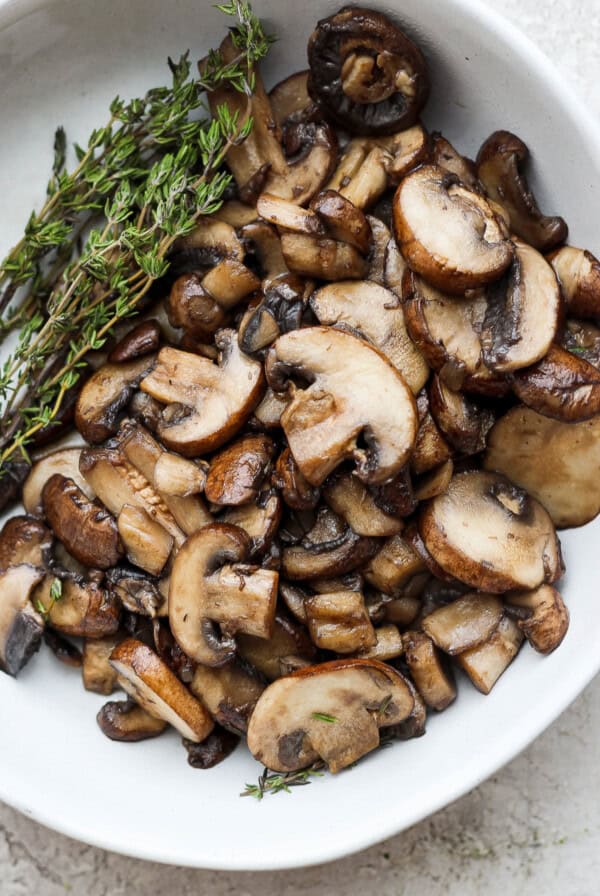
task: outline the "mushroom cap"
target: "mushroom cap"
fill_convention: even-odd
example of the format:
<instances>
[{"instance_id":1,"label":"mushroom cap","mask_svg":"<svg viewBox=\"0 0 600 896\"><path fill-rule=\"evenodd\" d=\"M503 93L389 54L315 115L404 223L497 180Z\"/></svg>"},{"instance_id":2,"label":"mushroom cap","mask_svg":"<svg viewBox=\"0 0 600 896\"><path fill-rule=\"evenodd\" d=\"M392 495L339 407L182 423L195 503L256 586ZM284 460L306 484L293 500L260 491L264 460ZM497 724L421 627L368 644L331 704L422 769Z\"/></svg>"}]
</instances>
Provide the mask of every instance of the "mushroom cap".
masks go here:
<instances>
[{"instance_id":1,"label":"mushroom cap","mask_svg":"<svg viewBox=\"0 0 600 896\"><path fill-rule=\"evenodd\" d=\"M291 332L278 339L267 356L267 373L273 386L282 390L288 377L299 375L310 382L309 387L295 390L292 400L280 418L293 455L304 476L311 484L318 485L345 459L353 459L357 466L357 475L365 481L374 484L388 481L406 463L414 447L417 431L416 407L412 393L398 372L378 350L349 333L325 327L313 327ZM368 447L359 448L358 440L362 434Z\"/></svg>"},{"instance_id":2,"label":"mushroom cap","mask_svg":"<svg viewBox=\"0 0 600 896\"><path fill-rule=\"evenodd\" d=\"M110 701L103 705L96 717L98 725L105 736L113 740L121 742L136 742L157 736L163 733L167 726L167 722L152 715L130 699L119 701Z\"/></svg>"},{"instance_id":3,"label":"mushroom cap","mask_svg":"<svg viewBox=\"0 0 600 896\"><path fill-rule=\"evenodd\" d=\"M108 363L99 368L87 381L79 394L75 411L75 424L81 435L91 444L100 443L116 432L119 424L119 416L128 403L135 389L144 375L148 372L154 360L154 356L146 356L126 363Z\"/></svg>"},{"instance_id":4,"label":"mushroom cap","mask_svg":"<svg viewBox=\"0 0 600 896\"><path fill-rule=\"evenodd\" d=\"M547 654L556 649L562 642L567 632L569 624L569 612L559 592L550 585L543 585L533 591L513 593L507 597L507 609L514 608L523 615L518 618L517 623L534 649L540 653Z\"/></svg>"},{"instance_id":5,"label":"mushroom cap","mask_svg":"<svg viewBox=\"0 0 600 896\"><path fill-rule=\"evenodd\" d=\"M525 404L539 413L567 423L575 423L590 419L600 413L600 371L585 359L565 350L554 343L545 356L535 365L515 372L511 378L511 384L516 395Z\"/></svg>"},{"instance_id":6,"label":"mushroom cap","mask_svg":"<svg viewBox=\"0 0 600 896\"><path fill-rule=\"evenodd\" d=\"M549 260L558 278L563 296L567 304L569 313L578 317L595 319L600 318L600 260L588 251L569 246L565 246L550 255Z\"/></svg>"},{"instance_id":7,"label":"mushroom cap","mask_svg":"<svg viewBox=\"0 0 600 896\"><path fill-rule=\"evenodd\" d=\"M29 564L19 564L0 572L0 669L10 675L15 676L39 648L45 622L29 601L30 594L43 577L45 571Z\"/></svg>"},{"instance_id":8,"label":"mushroom cap","mask_svg":"<svg viewBox=\"0 0 600 896\"><path fill-rule=\"evenodd\" d=\"M272 683L259 698L248 727L248 746L255 758L268 768L281 772L294 771L308 766L320 757L334 773L351 764L379 745L379 728L395 725L409 717L414 707L414 698L408 683L397 670L378 661L366 659L342 659L299 670Z\"/></svg>"},{"instance_id":9,"label":"mushroom cap","mask_svg":"<svg viewBox=\"0 0 600 896\"><path fill-rule=\"evenodd\" d=\"M256 499L261 484L269 471L274 450L274 444L268 436L261 434L247 434L231 443L212 458L205 487L205 496L211 503L225 505L241 505Z\"/></svg>"},{"instance_id":10,"label":"mushroom cap","mask_svg":"<svg viewBox=\"0 0 600 896\"><path fill-rule=\"evenodd\" d=\"M94 497L94 491L79 469L81 451L81 447L71 447L57 450L48 454L36 461L23 485L22 500L27 513L39 517L43 516L43 504L42 495L45 484L54 474L61 474L66 477L72 479L91 501Z\"/></svg>"},{"instance_id":11,"label":"mushroom cap","mask_svg":"<svg viewBox=\"0 0 600 896\"><path fill-rule=\"evenodd\" d=\"M52 534L48 528L37 519L29 516L19 515L7 520L0 533L0 570L13 566L24 564L42 568L48 565L53 541Z\"/></svg>"}]
</instances>

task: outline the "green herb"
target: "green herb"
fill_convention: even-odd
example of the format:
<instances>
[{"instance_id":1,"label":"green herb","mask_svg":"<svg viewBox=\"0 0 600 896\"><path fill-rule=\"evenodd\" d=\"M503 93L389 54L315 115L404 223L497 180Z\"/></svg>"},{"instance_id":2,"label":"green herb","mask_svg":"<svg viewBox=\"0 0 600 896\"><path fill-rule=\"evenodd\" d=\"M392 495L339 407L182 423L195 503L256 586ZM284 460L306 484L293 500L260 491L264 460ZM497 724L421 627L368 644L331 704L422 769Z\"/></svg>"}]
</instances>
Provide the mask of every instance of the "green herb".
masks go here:
<instances>
[{"instance_id":1,"label":"green herb","mask_svg":"<svg viewBox=\"0 0 600 896\"><path fill-rule=\"evenodd\" d=\"M316 712L312 712L312 719L318 720L329 723L337 723L338 719L334 716L324 713Z\"/></svg>"},{"instance_id":2,"label":"green herb","mask_svg":"<svg viewBox=\"0 0 600 896\"><path fill-rule=\"evenodd\" d=\"M392 695L388 695L381 703L377 710L377 716L381 716L385 715L390 704L392 699Z\"/></svg>"},{"instance_id":3,"label":"green herb","mask_svg":"<svg viewBox=\"0 0 600 896\"><path fill-rule=\"evenodd\" d=\"M575 355L583 355L587 352L585 347L573 347L568 349L569 352Z\"/></svg>"},{"instance_id":4,"label":"green herb","mask_svg":"<svg viewBox=\"0 0 600 896\"><path fill-rule=\"evenodd\" d=\"M246 784L245 789L239 796L250 796L260 801L266 793L276 794L282 792L290 793L292 787L304 786L310 784L313 777L323 777L323 770L326 765L322 762L317 762L308 768L300 771L281 774L272 772L265 768L256 785Z\"/></svg>"},{"instance_id":5,"label":"green herb","mask_svg":"<svg viewBox=\"0 0 600 896\"><path fill-rule=\"evenodd\" d=\"M50 600L46 607L39 598L35 600L35 606L39 613L43 616L44 620L47 620L52 609L57 601L61 599L63 595L63 588L62 581L55 577L51 584L49 594Z\"/></svg>"},{"instance_id":6,"label":"green herb","mask_svg":"<svg viewBox=\"0 0 600 896\"><path fill-rule=\"evenodd\" d=\"M119 96L111 103L108 125L93 132L85 148L75 146L78 164L71 173L65 172L66 140L63 129L56 131L52 175L48 185L48 199L40 212L31 215L23 237L0 265L0 336L20 326L17 345L0 369L0 478L8 462L20 456L28 460L28 448L37 432L51 425L59 415L67 393L77 385L89 351L102 349L117 323L134 315L155 280L164 275L169 266L169 253L176 240L193 229L199 217L218 210L232 177L221 168L228 149L246 139L253 125L250 118L239 124L237 115L220 105L211 121L193 114L204 105L202 91L226 79L246 95L252 93L252 66L266 54L271 43L248 3L237 0L218 8L238 20L230 32L240 53L237 61L200 79L190 77L191 66L187 52L177 63L169 60L173 85L153 88L142 98L124 102Z\"/></svg>"}]
</instances>

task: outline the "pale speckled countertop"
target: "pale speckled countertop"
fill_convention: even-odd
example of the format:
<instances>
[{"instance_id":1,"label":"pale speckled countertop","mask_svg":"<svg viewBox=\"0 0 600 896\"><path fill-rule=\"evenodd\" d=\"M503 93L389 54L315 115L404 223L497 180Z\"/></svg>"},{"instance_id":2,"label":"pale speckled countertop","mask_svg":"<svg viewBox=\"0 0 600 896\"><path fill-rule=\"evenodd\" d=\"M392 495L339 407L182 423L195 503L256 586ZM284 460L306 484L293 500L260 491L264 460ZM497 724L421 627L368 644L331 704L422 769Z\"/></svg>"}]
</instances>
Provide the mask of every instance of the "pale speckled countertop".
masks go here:
<instances>
[{"instance_id":1,"label":"pale speckled countertop","mask_svg":"<svg viewBox=\"0 0 600 896\"><path fill-rule=\"evenodd\" d=\"M267 873L232 873L196 871L144 863L92 848L51 832L0 804L0 896L56 896L67 893L77 896L140 896L164 891L179 895L202 893L211 896L297 896L324 892L349 896L469 896L531 896L596 896L600 889L600 763L597 756L600 739L600 680L596 680L567 712L519 758L463 799L403 834L346 860L302 871ZM591 114L600 115L600 0L484 0L536 40L585 99Z\"/></svg>"}]
</instances>

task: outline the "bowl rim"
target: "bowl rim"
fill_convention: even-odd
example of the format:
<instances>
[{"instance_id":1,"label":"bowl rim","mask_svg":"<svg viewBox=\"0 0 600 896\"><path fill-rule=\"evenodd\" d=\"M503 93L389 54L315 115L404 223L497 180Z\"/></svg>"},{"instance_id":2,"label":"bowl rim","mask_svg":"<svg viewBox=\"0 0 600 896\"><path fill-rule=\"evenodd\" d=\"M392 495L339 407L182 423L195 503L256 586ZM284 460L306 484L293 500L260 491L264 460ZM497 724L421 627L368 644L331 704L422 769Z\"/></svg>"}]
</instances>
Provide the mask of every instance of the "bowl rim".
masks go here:
<instances>
[{"instance_id":1,"label":"bowl rim","mask_svg":"<svg viewBox=\"0 0 600 896\"><path fill-rule=\"evenodd\" d=\"M397 822L392 811L378 818L377 825L363 826L348 832L342 845L331 846L324 842L316 848L312 846L310 857L278 860L276 856L266 861L258 860L250 864L247 859L239 861L233 852L226 863L198 861L170 846L159 852L140 843L125 844L111 837L110 832L101 833L90 827L83 830L74 823L62 819L42 805L33 807L25 802L7 778L0 778L0 800L38 823L73 839L116 853L143 860L188 867L229 871L269 871L309 867L341 859L368 848L405 830L455 802L514 759L551 725L579 695L600 670L600 654L590 650L577 669L577 675L562 678L527 717L517 731L502 732L492 742L485 758L480 757L476 771L466 769L453 789L425 798L407 821ZM488 31L496 34L501 42L512 49L520 60L526 61L530 70L548 85L549 91L556 97L562 112L581 135L592 155L600 156L600 127L589 113L583 100L540 47L502 14L484 4L483 0L446 0L447 5L472 18ZM0 32L37 10L53 5L59 0L0 0Z\"/></svg>"}]
</instances>

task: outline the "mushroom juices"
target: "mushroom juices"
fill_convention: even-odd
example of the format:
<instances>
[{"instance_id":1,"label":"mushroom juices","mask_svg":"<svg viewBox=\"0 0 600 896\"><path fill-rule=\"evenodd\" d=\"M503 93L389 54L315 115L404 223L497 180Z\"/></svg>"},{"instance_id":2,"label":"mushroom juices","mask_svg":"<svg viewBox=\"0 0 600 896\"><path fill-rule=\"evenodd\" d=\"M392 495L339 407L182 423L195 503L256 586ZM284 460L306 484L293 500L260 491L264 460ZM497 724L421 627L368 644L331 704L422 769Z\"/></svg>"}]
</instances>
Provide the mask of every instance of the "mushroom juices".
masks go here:
<instances>
[{"instance_id":1,"label":"mushroom juices","mask_svg":"<svg viewBox=\"0 0 600 896\"><path fill-rule=\"evenodd\" d=\"M256 68L250 97L226 80L207 94L213 115L223 106L253 127L225 155L233 182L225 201L171 248L168 273L158 281L138 320L122 330L78 392L74 413L78 444L49 451L19 472L24 510L7 522L0 535L0 669L16 676L46 638L58 657L81 670L84 688L108 696L120 688L128 699L108 702L97 715L100 731L120 742L155 737L171 726L183 736L192 766L206 768L225 758L243 738L258 762L287 778L316 765L337 773L386 741L422 736L429 712L441 712L458 697L453 669L461 668L480 692L489 693L525 643L544 655L560 646L570 618L557 586L565 570L556 529L582 525L600 513L600 262L587 251L566 245L567 223L540 210L525 178L529 150L516 135L497 130L472 161L419 120L431 88L426 58L396 22L368 9L349 7L318 23L307 46L308 66L267 91ZM229 35L218 52L224 65L239 60L238 47ZM3 504L16 499L16 486L5 484Z\"/></svg>"}]
</instances>

